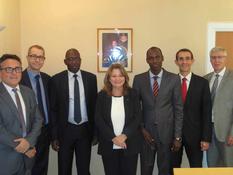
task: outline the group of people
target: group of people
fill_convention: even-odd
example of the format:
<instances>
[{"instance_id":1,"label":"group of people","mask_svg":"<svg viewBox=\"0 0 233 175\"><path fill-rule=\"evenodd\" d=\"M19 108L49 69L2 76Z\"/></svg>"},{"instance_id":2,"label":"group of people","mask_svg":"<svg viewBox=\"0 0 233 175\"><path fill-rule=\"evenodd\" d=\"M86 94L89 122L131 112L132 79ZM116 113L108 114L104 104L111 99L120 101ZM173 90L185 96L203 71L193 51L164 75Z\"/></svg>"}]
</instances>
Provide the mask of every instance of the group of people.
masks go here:
<instances>
[{"instance_id":1,"label":"group of people","mask_svg":"<svg viewBox=\"0 0 233 175\"><path fill-rule=\"evenodd\" d=\"M224 48L216 47L210 51L210 61L214 71L204 77L194 74L191 69L195 59L192 52L188 49L181 49L176 53L175 62L179 69L179 73L175 74L167 71L162 66L164 59L161 49L157 47L152 47L147 50L146 61L149 66L149 70L134 77L132 88L129 84L129 78L123 66L117 63L110 65L105 75L103 88L98 93L96 75L80 69L81 63L81 57L79 51L73 48L66 51L64 62L68 69L51 77L41 71L45 61L45 49L38 45L34 45L29 48L27 56L28 67L23 71L21 60L18 56L10 54L4 54L0 59L0 174L9 175L46 175L48 170L48 160L50 143L54 151L58 151L58 175L72 175L72 167L73 157L75 153L77 171L79 175L90 175L90 166L91 148L93 144L98 143L98 154L101 155L106 175L136 175L138 158L140 153L141 175L152 175L156 154L159 175L171 175L174 168L180 167L182 162L183 148L186 152L190 167L202 167L203 151L207 151L207 162L209 167L226 167L233 166L233 72L226 68L227 52Z\"/></svg>"}]
</instances>

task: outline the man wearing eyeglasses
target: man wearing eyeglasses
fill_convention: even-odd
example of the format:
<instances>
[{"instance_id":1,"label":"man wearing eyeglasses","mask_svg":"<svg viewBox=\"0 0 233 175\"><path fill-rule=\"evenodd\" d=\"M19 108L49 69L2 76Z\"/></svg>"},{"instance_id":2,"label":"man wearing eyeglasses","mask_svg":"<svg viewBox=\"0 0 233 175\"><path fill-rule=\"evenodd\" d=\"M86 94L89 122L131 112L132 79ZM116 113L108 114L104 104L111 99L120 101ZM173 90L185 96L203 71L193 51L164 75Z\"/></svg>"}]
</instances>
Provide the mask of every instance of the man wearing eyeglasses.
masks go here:
<instances>
[{"instance_id":1,"label":"man wearing eyeglasses","mask_svg":"<svg viewBox=\"0 0 233 175\"><path fill-rule=\"evenodd\" d=\"M206 75L205 77L209 82L211 92L212 108L212 141L210 145L209 149L207 153L207 162L209 167L233 167L233 72L226 68L227 56L227 52L225 48L215 47L210 52L210 61L214 70L214 71Z\"/></svg>"},{"instance_id":2,"label":"man wearing eyeglasses","mask_svg":"<svg viewBox=\"0 0 233 175\"><path fill-rule=\"evenodd\" d=\"M58 171L59 175L71 175L73 156L75 152L77 173L79 175L90 175L89 171L91 151L91 143L93 135L95 105L97 93L97 80L95 75L87 71L80 70L81 61L80 52L76 49L72 48L66 51L64 62L68 70L63 71L55 75L51 78L50 91L50 107L51 111L52 133L52 148L56 151L58 151Z\"/></svg>"},{"instance_id":3,"label":"man wearing eyeglasses","mask_svg":"<svg viewBox=\"0 0 233 175\"><path fill-rule=\"evenodd\" d=\"M33 91L26 87L19 84L22 74L22 67L20 58L15 55L6 54L1 57L0 62L0 76L2 81L0 84L0 174L8 175L29 175L33 160L31 159L35 156L36 152L34 147L38 138L42 124L42 120L36 101Z\"/></svg>"},{"instance_id":4,"label":"man wearing eyeglasses","mask_svg":"<svg viewBox=\"0 0 233 175\"><path fill-rule=\"evenodd\" d=\"M47 175L48 168L49 152L50 139L49 134L49 113L48 108L49 110L48 89L48 84L50 77L49 75L43 72L41 72L41 68L43 67L45 59L45 51L43 47L38 45L33 45L28 49L28 53L27 58L28 65L27 69L24 70L22 74L22 79L20 83L32 89L36 95L36 98L39 108L44 120L42 129L36 145L36 149L37 153L35 158L35 162L32 170L32 174L35 175Z\"/></svg>"}]
</instances>

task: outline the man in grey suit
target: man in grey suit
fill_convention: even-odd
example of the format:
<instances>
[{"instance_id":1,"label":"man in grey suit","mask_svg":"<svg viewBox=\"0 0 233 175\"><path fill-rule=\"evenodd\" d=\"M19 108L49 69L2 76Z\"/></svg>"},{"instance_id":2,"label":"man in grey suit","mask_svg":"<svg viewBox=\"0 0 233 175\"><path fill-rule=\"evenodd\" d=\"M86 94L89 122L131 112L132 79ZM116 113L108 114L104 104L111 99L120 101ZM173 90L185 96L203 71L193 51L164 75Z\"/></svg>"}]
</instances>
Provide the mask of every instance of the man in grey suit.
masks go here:
<instances>
[{"instance_id":1,"label":"man in grey suit","mask_svg":"<svg viewBox=\"0 0 233 175\"><path fill-rule=\"evenodd\" d=\"M21 62L20 58L15 55L6 54L1 57L0 62L0 76L2 81L0 84L0 175L26 175L31 173L27 170L32 166L33 160L32 158L35 156L36 152L34 146L36 142L37 138L40 133L42 123L42 119L38 109L37 105L33 91L28 88L24 86L20 86L19 83L21 79L22 73L22 69Z\"/></svg>"},{"instance_id":2,"label":"man in grey suit","mask_svg":"<svg viewBox=\"0 0 233 175\"><path fill-rule=\"evenodd\" d=\"M143 115L142 132L144 137L144 141L141 156L141 175L152 175L156 152L157 154L157 162L159 171L159 175L171 175L171 151L178 151L181 145L181 135L183 119L183 107L181 95L181 88L179 76L169 72L162 68L162 63L164 59L162 53L160 49L156 47L151 47L147 52L146 56L146 60L150 67L150 70L144 73L135 76L133 86L138 92L141 100Z\"/></svg>"},{"instance_id":3,"label":"man in grey suit","mask_svg":"<svg viewBox=\"0 0 233 175\"><path fill-rule=\"evenodd\" d=\"M219 47L214 47L210 52L210 61L214 70L214 71L206 75L205 77L209 82L211 92L212 104L212 141L210 145L209 149L207 153L207 162L209 167L217 167L221 166L226 167L233 167L233 72L226 68L227 57L227 53L226 49Z\"/></svg>"}]
</instances>

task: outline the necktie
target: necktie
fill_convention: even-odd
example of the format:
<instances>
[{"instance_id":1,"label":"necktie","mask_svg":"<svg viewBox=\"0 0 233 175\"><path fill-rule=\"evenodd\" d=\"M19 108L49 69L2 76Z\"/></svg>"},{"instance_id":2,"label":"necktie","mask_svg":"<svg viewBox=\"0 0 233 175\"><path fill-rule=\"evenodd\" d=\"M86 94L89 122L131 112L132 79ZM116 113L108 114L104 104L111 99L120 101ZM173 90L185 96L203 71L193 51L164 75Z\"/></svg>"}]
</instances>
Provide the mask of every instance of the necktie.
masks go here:
<instances>
[{"instance_id":1,"label":"necktie","mask_svg":"<svg viewBox=\"0 0 233 175\"><path fill-rule=\"evenodd\" d=\"M77 79L77 74L75 74L73 75L74 79L74 120L76 123L80 123L81 121L81 116L80 101L80 96L79 87L79 83Z\"/></svg>"},{"instance_id":2,"label":"necktie","mask_svg":"<svg viewBox=\"0 0 233 175\"><path fill-rule=\"evenodd\" d=\"M187 79L186 78L182 78L182 100L184 104L185 102L185 101L187 93L187 85L186 81Z\"/></svg>"},{"instance_id":3,"label":"necktie","mask_svg":"<svg viewBox=\"0 0 233 175\"><path fill-rule=\"evenodd\" d=\"M45 113L43 103L41 91L40 80L39 82L40 76L41 75L37 75L35 76L36 82L36 88L37 94L37 98L39 109L40 110L43 117L45 124L46 122Z\"/></svg>"},{"instance_id":4,"label":"necktie","mask_svg":"<svg viewBox=\"0 0 233 175\"><path fill-rule=\"evenodd\" d=\"M215 77L214 83L213 83L211 91L211 95L212 105L214 104L214 100L216 93L216 91L218 86L218 82L219 74L216 74Z\"/></svg>"},{"instance_id":5,"label":"necktie","mask_svg":"<svg viewBox=\"0 0 233 175\"><path fill-rule=\"evenodd\" d=\"M157 80L158 76L154 76L153 79L154 77L153 89L153 93L155 97L158 95L159 90L159 86Z\"/></svg>"},{"instance_id":6,"label":"necktie","mask_svg":"<svg viewBox=\"0 0 233 175\"><path fill-rule=\"evenodd\" d=\"M24 138L26 135L26 128L23 112L22 107L18 93L16 88L15 88L11 90L15 93L15 97L18 111L20 122L23 133L22 134Z\"/></svg>"}]
</instances>

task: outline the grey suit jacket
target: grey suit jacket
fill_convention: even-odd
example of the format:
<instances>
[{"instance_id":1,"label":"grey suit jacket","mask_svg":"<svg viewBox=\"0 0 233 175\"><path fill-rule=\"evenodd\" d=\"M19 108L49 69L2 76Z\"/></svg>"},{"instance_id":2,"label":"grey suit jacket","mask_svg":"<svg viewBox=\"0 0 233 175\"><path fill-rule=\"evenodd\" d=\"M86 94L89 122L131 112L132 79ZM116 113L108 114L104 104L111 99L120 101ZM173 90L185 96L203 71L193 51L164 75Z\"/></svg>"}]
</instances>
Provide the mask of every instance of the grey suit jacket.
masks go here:
<instances>
[{"instance_id":1,"label":"grey suit jacket","mask_svg":"<svg viewBox=\"0 0 233 175\"><path fill-rule=\"evenodd\" d=\"M214 103L212 107L212 109L214 117L214 126L216 135L218 140L223 142L227 141L226 140L229 135L233 136L233 71L227 70L226 70L224 75L219 85L215 96ZM212 72L203 77L206 78L209 82L214 74L214 72Z\"/></svg>"},{"instance_id":2,"label":"grey suit jacket","mask_svg":"<svg viewBox=\"0 0 233 175\"><path fill-rule=\"evenodd\" d=\"M164 70L163 73L158 95L156 98L154 98L150 82L149 71L135 76L133 84L133 87L138 91L142 106L144 126L150 133L153 137L154 125L156 124L158 129L158 133L162 143L170 144L175 137L181 137L182 128L183 120L183 107L181 95L181 88L179 76Z\"/></svg>"},{"instance_id":3,"label":"grey suit jacket","mask_svg":"<svg viewBox=\"0 0 233 175\"><path fill-rule=\"evenodd\" d=\"M19 144L13 141L18 138L22 138L22 130L20 126L20 122L16 105L15 104L10 95L3 84L0 82L0 174L15 174L20 167L25 166L26 168L31 164L31 160L24 155L15 151L14 148ZM20 91L24 100L25 105L26 109L26 123L27 135L25 138L30 144L31 148L36 144L37 138L40 133L40 131L42 124L42 118L37 106L36 100L34 94L32 90L24 86L20 86Z\"/></svg>"}]
</instances>

